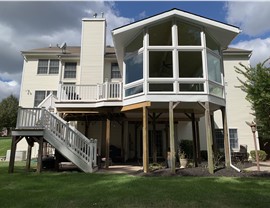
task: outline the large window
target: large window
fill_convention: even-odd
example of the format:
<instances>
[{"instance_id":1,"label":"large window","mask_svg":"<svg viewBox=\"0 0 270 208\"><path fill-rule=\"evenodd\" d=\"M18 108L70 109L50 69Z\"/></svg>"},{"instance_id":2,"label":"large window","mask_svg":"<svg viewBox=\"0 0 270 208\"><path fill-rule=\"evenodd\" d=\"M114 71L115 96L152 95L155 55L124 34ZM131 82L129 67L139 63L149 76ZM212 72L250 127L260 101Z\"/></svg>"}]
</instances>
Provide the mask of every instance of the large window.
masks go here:
<instances>
[{"instance_id":1,"label":"large window","mask_svg":"<svg viewBox=\"0 0 270 208\"><path fill-rule=\"evenodd\" d=\"M54 95L57 95L57 91L45 90L41 90L39 91L35 91L34 103L34 107L37 107L52 91Z\"/></svg>"},{"instance_id":2,"label":"large window","mask_svg":"<svg viewBox=\"0 0 270 208\"><path fill-rule=\"evenodd\" d=\"M118 64L119 63L112 63L111 66L111 79L117 78L121 78L121 75L120 70Z\"/></svg>"},{"instance_id":3,"label":"large window","mask_svg":"<svg viewBox=\"0 0 270 208\"><path fill-rule=\"evenodd\" d=\"M38 67L37 74L58 74L59 72L59 60L55 59L50 59L52 60L46 59L40 59L38 63Z\"/></svg>"},{"instance_id":4,"label":"large window","mask_svg":"<svg viewBox=\"0 0 270 208\"><path fill-rule=\"evenodd\" d=\"M142 53L138 54L139 53L133 53L133 54L125 58L126 70L126 78L125 83L127 84L138 80L143 79L143 55Z\"/></svg>"},{"instance_id":5,"label":"large window","mask_svg":"<svg viewBox=\"0 0 270 208\"><path fill-rule=\"evenodd\" d=\"M168 77L173 77L173 73L172 62L173 62L172 57L172 52L170 51L150 51L149 54L149 77L159 77L163 78Z\"/></svg>"},{"instance_id":6,"label":"large window","mask_svg":"<svg viewBox=\"0 0 270 208\"><path fill-rule=\"evenodd\" d=\"M172 35L171 31L172 25L172 21L168 21L157 25L153 26L148 29L149 37L149 45L156 45L154 46L160 45L158 46L165 45L172 45Z\"/></svg>"},{"instance_id":7,"label":"large window","mask_svg":"<svg viewBox=\"0 0 270 208\"><path fill-rule=\"evenodd\" d=\"M64 78L76 78L76 71L77 63L69 62L71 63L67 62L69 63L65 63Z\"/></svg>"},{"instance_id":8,"label":"large window","mask_svg":"<svg viewBox=\"0 0 270 208\"><path fill-rule=\"evenodd\" d=\"M210 52L207 52L207 58L208 74L208 79L216 82L221 83L221 63L220 58L214 55Z\"/></svg>"},{"instance_id":9,"label":"large window","mask_svg":"<svg viewBox=\"0 0 270 208\"><path fill-rule=\"evenodd\" d=\"M201 45L201 37L200 33L202 31L198 28L186 23L178 21L177 23L178 33L178 45Z\"/></svg>"},{"instance_id":10,"label":"large window","mask_svg":"<svg viewBox=\"0 0 270 208\"><path fill-rule=\"evenodd\" d=\"M230 144L230 148L237 149L238 147L238 133L236 128L230 128L229 131ZM224 149L224 133L223 129L215 129L215 133L217 148L222 149Z\"/></svg>"},{"instance_id":11,"label":"large window","mask_svg":"<svg viewBox=\"0 0 270 208\"><path fill-rule=\"evenodd\" d=\"M202 53L199 51L184 51L186 52L181 51L179 53L178 51L179 63L179 77L182 78L195 78L193 77L202 78L203 76L202 57Z\"/></svg>"}]
</instances>

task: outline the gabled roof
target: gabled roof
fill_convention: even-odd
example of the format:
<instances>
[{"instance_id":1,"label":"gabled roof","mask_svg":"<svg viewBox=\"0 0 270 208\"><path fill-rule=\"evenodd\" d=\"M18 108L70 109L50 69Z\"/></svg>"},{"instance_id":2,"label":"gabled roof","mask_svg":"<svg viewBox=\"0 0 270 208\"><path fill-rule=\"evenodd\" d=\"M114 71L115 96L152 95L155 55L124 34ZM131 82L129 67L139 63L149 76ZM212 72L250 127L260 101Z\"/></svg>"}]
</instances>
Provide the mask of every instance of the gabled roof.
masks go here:
<instances>
[{"instance_id":1,"label":"gabled roof","mask_svg":"<svg viewBox=\"0 0 270 208\"><path fill-rule=\"evenodd\" d=\"M113 39L116 50L117 56L123 56L123 51L121 51L121 48L124 48L129 41L136 35L146 27L154 24L160 21L176 17L185 21L198 25L202 27L215 38L215 40L219 42L222 48L225 49L236 36L241 32L239 28L234 26L217 21L204 17L174 8L174 9L158 14L136 22L114 29L112 32Z\"/></svg>"}]
</instances>

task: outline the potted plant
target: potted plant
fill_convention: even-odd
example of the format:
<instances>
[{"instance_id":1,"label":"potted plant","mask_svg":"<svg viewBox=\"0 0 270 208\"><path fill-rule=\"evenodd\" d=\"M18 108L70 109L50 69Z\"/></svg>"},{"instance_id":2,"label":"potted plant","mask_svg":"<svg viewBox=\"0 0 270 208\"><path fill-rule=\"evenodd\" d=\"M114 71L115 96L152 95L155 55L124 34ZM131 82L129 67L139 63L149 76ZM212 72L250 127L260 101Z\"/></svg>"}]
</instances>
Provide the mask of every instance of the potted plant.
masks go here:
<instances>
[{"instance_id":1,"label":"potted plant","mask_svg":"<svg viewBox=\"0 0 270 208\"><path fill-rule=\"evenodd\" d=\"M187 160L186 153L184 151L180 151L178 155L179 156L180 168L186 168L188 163L188 158Z\"/></svg>"}]
</instances>

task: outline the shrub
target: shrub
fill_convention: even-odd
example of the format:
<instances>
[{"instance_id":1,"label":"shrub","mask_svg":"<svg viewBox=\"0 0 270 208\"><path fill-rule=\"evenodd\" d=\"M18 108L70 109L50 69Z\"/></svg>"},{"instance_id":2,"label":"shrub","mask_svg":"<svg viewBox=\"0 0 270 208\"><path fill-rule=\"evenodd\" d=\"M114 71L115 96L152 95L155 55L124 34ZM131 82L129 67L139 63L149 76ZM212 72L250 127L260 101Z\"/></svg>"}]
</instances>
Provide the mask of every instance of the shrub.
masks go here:
<instances>
[{"instance_id":1,"label":"shrub","mask_svg":"<svg viewBox=\"0 0 270 208\"><path fill-rule=\"evenodd\" d=\"M262 150L258 150L259 161L265 161L267 156L266 152ZM255 150L251 150L253 151L250 151L250 154L253 160L256 160L256 157Z\"/></svg>"},{"instance_id":2,"label":"shrub","mask_svg":"<svg viewBox=\"0 0 270 208\"><path fill-rule=\"evenodd\" d=\"M185 153L187 158L190 159L194 158L193 157L193 141L191 140L181 140L180 145L180 151Z\"/></svg>"}]
</instances>

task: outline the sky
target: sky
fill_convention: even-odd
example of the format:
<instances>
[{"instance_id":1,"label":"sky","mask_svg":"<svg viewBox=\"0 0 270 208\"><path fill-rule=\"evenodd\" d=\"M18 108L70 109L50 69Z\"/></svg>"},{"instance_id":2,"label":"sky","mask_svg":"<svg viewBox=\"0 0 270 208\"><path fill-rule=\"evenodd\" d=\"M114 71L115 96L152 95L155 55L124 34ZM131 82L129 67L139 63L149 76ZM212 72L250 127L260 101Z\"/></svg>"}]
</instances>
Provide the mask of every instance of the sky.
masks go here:
<instances>
[{"instance_id":1,"label":"sky","mask_svg":"<svg viewBox=\"0 0 270 208\"><path fill-rule=\"evenodd\" d=\"M232 41L230 47L252 50L251 65L254 66L258 63L263 61L270 56L270 1L208 1L120 1L81 1L73 2L53 1L43 2L33 1L29 2L19 1L0 1L0 101L12 94L19 98L21 79L23 67L23 58L20 52L31 49L52 46L65 42L70 46L79 46L81 35L81 19L87 17L92 17L95 12L99 15L103 12L107 22L107 45L112 45L111 30L120 26L175 8L233 25L240 27L242 33Z\"/></svg>"}]
</instances>

